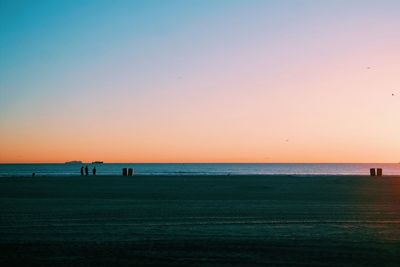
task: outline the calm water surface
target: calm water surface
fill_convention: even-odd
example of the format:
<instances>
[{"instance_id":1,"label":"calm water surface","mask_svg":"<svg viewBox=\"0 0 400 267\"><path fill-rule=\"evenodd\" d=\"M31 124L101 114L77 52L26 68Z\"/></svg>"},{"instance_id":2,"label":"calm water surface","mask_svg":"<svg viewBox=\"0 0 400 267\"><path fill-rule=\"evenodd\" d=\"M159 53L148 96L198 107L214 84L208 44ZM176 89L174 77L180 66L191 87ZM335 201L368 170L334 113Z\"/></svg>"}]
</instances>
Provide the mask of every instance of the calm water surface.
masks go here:
<instances>
[{"instance_id":1,"label":"calm water surface","mask_svg":"<svg viewBox=\"0 0 400 267\"><path fill-rule=\"evenodd\" d=\"M225 175L230 174L234 175L257 174L280 175L280 174L297 175L369 175L369 168L382 168L385 175L400 175L400 164L396 163L380 164L369 163L345 164L288 164L284 163L280 164L231 164L225 163L211 164L207 163L201 164L145 164L127 163L109 164L88 164L90 170L96 165L98 175L119 175L124 167L134 169L135 174L146 175ZM0 176L17 176L30 175L34 172L38 175L43 176L58 175L62 176L69 175L79 175L81 164L0 164Z\"/></svg>"}]
</instances>

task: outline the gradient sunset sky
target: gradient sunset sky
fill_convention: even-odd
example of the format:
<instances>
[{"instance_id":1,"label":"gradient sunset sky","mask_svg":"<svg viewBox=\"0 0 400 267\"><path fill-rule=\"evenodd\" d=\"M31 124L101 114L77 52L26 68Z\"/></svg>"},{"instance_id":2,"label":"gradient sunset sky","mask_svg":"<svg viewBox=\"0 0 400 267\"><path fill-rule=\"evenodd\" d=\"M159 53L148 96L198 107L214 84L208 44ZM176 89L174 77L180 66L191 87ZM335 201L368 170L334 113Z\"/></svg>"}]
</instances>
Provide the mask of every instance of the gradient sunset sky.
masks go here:
<instances>
[{"instance_id":1,"label":"gradient sunset sky","mask_svg":"<svg viewBox=\"0 0 400 267\"><path fill-rule=\"evenodd\" d=\"M375 0L289 1L154 1L90 0L40 1L0 0L0 162L62 162L71 160L117 162L400 162L400 1Z\"/></svg>"}]
</instances>

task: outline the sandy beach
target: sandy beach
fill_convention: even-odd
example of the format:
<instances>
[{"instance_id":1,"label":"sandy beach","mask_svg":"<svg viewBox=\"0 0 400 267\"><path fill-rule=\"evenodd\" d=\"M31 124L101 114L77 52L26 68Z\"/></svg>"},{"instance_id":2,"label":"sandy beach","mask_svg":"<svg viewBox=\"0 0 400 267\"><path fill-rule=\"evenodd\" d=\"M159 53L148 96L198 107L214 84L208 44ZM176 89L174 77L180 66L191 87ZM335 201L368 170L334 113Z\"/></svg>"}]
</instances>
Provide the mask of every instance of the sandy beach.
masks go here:
<instances>
[{"instance_id":1,"label":"sandy beach","mask_svg":"<svg viewBox=\"0 0 400 267\"><path fill-rule=\"evenodd\" d=\"M7 266L400 266L400 177L334 176L255 176L139 176L127 177L117 176L77 177L4 177L0 179L0 266Z\"/></svg>"}]
</instances>

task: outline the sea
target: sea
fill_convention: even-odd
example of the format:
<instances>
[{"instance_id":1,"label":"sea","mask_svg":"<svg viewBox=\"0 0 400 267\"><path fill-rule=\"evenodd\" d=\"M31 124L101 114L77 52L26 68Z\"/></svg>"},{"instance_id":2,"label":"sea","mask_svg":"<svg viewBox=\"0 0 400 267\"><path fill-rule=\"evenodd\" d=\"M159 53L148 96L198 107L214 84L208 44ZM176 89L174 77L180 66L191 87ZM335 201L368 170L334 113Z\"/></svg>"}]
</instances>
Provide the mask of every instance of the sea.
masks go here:
<instances>
[{"instance_id":1,"label":"sea","mask_svg":"<svg viewBox=\"0 0 400 267\"><path fill-rule=\"evenodd\" d=\"M400 163L299 163L114 163L92 164L42 164L0 164L0 177L21 176L28 176L35 172L35 176L68 176L79 175L81 166L89 166L90 174L94 166L97 170L97 175L122 175L122 168L133 168L134 174L139 175L233 175L330 175L369 175L370 168L382 168L384 175L400 175Z\"/></svg>"}]
</instances>

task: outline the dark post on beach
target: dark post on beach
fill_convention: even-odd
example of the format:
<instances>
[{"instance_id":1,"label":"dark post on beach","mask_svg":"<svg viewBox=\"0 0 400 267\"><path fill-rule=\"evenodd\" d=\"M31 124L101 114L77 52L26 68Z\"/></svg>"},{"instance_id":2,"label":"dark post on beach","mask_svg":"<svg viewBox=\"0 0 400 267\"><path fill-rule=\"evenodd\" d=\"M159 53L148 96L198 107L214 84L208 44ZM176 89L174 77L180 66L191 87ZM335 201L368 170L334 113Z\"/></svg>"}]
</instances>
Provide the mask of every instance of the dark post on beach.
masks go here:
<instances>
[{"instance_id":1,"label":"dark post on beach","mask_svg":"<svg viewBox=\"0 0 400 267\"><path fill-rule=\"evenodd\" d=\"M127 176L127 168L123 168L122 170L122 174L123 176Z\"/></svg>"},{"instance_id":2,"label":"dark post on beach","mask_svg":"<svg viewBox=\"0 0 400 267\"><path fill-rule=\"evenodd\" d=\"M375 168L370 168L370 176L375 176L376 175L375 170Z\"/></svg>"}]
</instances>

